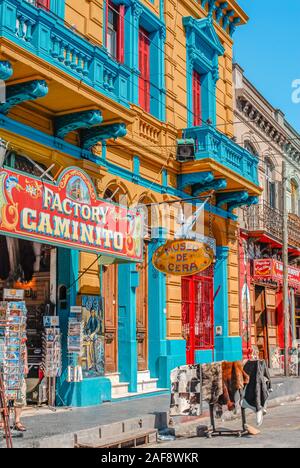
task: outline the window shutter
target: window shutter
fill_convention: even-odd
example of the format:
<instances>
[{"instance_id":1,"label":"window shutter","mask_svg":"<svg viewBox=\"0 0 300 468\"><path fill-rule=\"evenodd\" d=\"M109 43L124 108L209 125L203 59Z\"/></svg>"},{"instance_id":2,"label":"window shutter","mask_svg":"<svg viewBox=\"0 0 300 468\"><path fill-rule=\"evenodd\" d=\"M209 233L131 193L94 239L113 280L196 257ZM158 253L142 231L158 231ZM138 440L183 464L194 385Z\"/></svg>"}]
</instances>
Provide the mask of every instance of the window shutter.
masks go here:
<instances>
[{"instance_id":1,"label":"window shutter","mask_svg":"<svg viewBox=\"0 0 300 468\"><path fill-rule=\"evenodd\" d=\"M199 73L195 71L193 73L193 106L194 122L194 126L200 126L202 118L201 113L201 77Z\"/></svg>"},{"instance_id":2,"label":"window shutter","mask_svg":"<svg viewBox=\"0 0 300 468\"><path fill-rule=\"evenodd\" d=\"M283 191L282 182L277 182L277 186L278 202L278 209L281 211L283 211L282 197Z\"/></svg>"},{"instance_id":3,"label":"window shutter","mask_svg":"<svg viewBox=\"0 0 300 468\"><path fill-rule=\"evenodd\" d=\"M124 54L125 34L125 26L124 28L125 20L125 6L120 4L119 8L119 12L118 31L118 60L120 63L124 63Z\"/></svg>"},{"instance_id":4,"label":"window shutter","mask_svg":"<svg viewBox=\"0 0 300 468\"><path fill-rule=\"evenodd\" d=\"M149 37L147 32L141 28L139 35L139 68L140 72L139 87L139 104L146 112L150 112L150 42Z\"/></svg>"},{"instance_id":5,"label":"window shutter","mask_svg":"<svg viewBox=\"0 0 300 468\"><path fill-rule=\"evenodd\" d=\"M49 11L50 9L50 0L38 0L37 3L37 5L38 7Z\"/></svg>"}]
</instances>

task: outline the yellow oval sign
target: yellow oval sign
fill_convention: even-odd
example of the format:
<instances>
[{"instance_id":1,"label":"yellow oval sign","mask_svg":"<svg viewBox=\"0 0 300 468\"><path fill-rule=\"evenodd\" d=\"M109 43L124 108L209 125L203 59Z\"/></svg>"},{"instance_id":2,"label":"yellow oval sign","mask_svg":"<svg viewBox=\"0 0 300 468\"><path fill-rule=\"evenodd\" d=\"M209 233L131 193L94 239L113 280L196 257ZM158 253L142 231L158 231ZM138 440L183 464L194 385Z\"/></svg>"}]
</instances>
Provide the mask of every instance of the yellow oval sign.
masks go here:
<instances>
[{"instance_id":1,"label":"yellow oval sign","mask_svg":"<svg viewBox=\"0 0 300 468\"><path fill-rule=\"evenodd\" d=\"M213 249L207 244L190 240L176 240L174 241L169 241L158 249L154 254L152 262L155 268L161 272L171 275L180 276L191 276L201 272L210 267L213 262L214 256Z\"/></svg>"}]
</instances>

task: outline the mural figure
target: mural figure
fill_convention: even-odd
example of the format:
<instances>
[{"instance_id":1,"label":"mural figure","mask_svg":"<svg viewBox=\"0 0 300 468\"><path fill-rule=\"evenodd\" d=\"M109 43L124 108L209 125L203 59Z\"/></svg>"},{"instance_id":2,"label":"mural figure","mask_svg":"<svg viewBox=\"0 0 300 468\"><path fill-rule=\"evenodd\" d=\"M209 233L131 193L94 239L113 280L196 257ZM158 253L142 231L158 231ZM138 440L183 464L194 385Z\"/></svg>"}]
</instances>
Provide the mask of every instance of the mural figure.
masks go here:
<instances>
[{"instance_id":1,"label":"mural figure","mask_svg":"<svg viewBox=\"0 0 300 468\"><path fill-rule=\"evenodd\" d=\"M101 297L93 296L82 296L82 304L84 328L84 340L82 362L84 377L91 377L104 375L104 317Z\"/></svg>"}]
</instances>

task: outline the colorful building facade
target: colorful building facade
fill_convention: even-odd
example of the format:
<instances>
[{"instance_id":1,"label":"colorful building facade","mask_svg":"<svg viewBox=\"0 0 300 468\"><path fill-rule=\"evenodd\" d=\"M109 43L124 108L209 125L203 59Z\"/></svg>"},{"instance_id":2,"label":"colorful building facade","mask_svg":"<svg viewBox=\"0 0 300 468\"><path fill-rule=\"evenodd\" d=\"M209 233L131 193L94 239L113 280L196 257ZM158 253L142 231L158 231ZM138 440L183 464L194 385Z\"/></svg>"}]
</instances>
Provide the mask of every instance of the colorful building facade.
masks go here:
<instances>
[{"instance_id":1,"label":"colorful building facade","mask_svg":"<svg viewBox=\"0 0 300 468\"><path fill-rule=\"evenodd\" d=\"M166 220L159 210L154 227L145 239L143 262L133 262L131 258L119 259L75 248L64 248L59 241L39 249L33 233L34 247L30 250L35 261L39 256L48 259L29 273L23 262L23 275L11 275L12 253L11 236L6 233L7 258L11 265L2 274L3 286L9 277L14 287L25 288L28 305L35 317L39 307L52 306L59 316L63 339L63 373L56 386L57 404L79 406L95 405L123 397L137 396L168 390L171 369L188 362L210 362L214 360L235 360L241 358L238 225L235 208L256 203L260 194L257 157L234 142L232 63L233 34L237 26L246 23L247 17L236 1L148 0L52 0L46 1L0 0L0 79L6 84L6 98L0 106L0 136L8 145L9 153L4 164L14 170L36 175L36 164L48 170L55 182L66 168L75 167L87 174L95 188L98 197L118 204L155 206L166 201L177 201L212 195L205 209L203 234L215 247L215 266L204 274L184 280L158 272L152 265L152 254L166 239ZM68 361L67 343L68 321L72 307L81 303L87 297L100 298L103 312L104 367L101 375L90 376L79 383L67 383ZM195 157L194 161L178 162L177 155L177 139L195 142Z\"/></svg>"},{"instance_id":2,"label":"colorful building facade","mask_svg":"<svg viewBox=\"0 0 300 468\"><path fill-rule=\"evenodd\" d=\"M285 343L284 332L283 289L283 177L282 164L284 160L287 168L287 193L285 201L288 213L288 246L289 263L290 347L296 353L299 341L299 249L300 245L299 228L299 162L300 149L297 132L288 124L283 113L271 105L249 81L241 67L237 63L234 67L235 103L236 140L255 155L259 162L259 181L264 190L263 195L257 205L243 209L240 213L240 256L241 326L243 341L243 352L245 357L257 356L267 361L274 372L283 372L284 367L283 356ZM293 355L291 351L293 373Z\"/></svg>"}]
</instances>

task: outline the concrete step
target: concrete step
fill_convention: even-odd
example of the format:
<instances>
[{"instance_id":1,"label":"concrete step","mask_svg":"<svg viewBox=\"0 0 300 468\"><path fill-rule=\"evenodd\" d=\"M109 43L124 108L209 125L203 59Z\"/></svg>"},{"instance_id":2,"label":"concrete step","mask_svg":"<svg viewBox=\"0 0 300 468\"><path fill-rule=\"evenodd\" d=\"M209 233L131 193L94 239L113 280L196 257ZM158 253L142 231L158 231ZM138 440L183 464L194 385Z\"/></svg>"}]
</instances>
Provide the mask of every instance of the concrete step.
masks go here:
<instances>
[{"instance_id":1,"label":"concrete step","mask_svg":"<svg viewBox=\"0 0 300 468\"><path fill-rule=\"evenodd\" d=\"M144 370L146 371L138 371L138 377L137 375L138 381L139 382L147 381L151 379L150 371L148 370Z\"/></svg>"},{"instance_id":2,"label":"concrete step","mask_svg":"<svg viewBox=\"0 0 300 468\"><path fill-rule=\"evenodd\" d=\"M146 381L138 382L138 392L143 392L147 391L149 392L158 390L157 389L157 387L158 379L150 379Z\"/></svg>"},{"instance_id":3,"label":"concrete step","mask_svg":"<svg viewBox=\"0 0 300 468\"><path fill-rule=\"evenodd\" d=\"M154 396L162 394L168 392L168 389L163 389L157 388L154 390L150 390L140 391L136 393L125 393L122 395L116 396L112 398L112 402L124 400L129 400L133 399L137 397L141 397Z\"/></svg>"},{"instance_id":4,"label":"concrete step","mask_svg":"<svg viewBox=\"0 0 300 468\"><path fill-rule=\"evenodd\" d=\"M120 382L120 373L114 373L110 374L107 374L106 377L111 381L112 385L119 384Z\"/></svg>"},{"instance_id":5,"label":"concrete step","mask_svg":"<svg viewBox=\"0 0 300 468\"><path fill-rule=\"evenodd\" d=\"M120 398L124 396L122 395L127 395L128 393L128 391L129 383L125 383L121 382L123 383L115 384L112 387L112 398Z\"/></svg>"},{"instance_id":6,"label":"concrete step","mask_svg":"<svg viewBox=\"0 0 300 468\"><path fill-rule=\"evenodd\" d=\"M158 379L154 378L151 378L150 372L151 371L148 370L144 371L139 371L138 374L138 392L152 391L156 391L157 389Z\"/></svg>"},{"instance_id":7,"label":"concrete step","mask_svg":"<svg viewBox=\"0 0 300 468\"><path fill-rule=\"evenodd\" d=\"M109 374L105 376L111 381L112 385L112 398L119 398L123 396L128 394L128 390L129 384L128 382L120 382L120 376L119 372L114 374Z\"/></svg>"}]
</instances>

